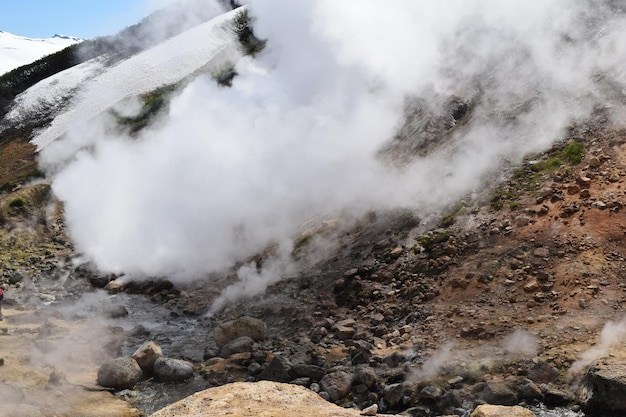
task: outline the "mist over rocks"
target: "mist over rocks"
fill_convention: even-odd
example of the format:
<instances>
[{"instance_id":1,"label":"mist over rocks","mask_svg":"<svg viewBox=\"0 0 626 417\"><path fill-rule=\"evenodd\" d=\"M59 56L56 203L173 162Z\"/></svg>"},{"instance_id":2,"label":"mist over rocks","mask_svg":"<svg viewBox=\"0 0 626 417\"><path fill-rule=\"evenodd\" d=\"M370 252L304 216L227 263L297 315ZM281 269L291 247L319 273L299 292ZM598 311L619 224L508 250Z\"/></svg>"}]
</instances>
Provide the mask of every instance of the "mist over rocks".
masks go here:
<instances>
[{"instance_id":1,"label":"mist over rocks","mask_svg":"<svg viewBox=\"0 0 626 417\"><path fill-rule=\"evenodd\" d=\"M147 380L136 386L135 400L164 406L171 393L182 395L218 385L247 381L299 398L293 386L350 408L423 415L465 415L494 409L481 403L577 407L586 398L598 398L590 381L583 397L571 395L578 382L624 340L623 301L624 232L622 179L626 174L621 89L623 73L618 71L623 14L604 2L576 4L535 2L510 6L486 0L476 4L455 3L444 8L405 2L396 9L365 1L356 15L353 7L329 2L251 2L250 13L268 44L264 53L238 61L230 89L202 76L175 94L162 118L131 140L94 120L95 134L56 176L54 189L64 201L64 215L76 247L59 235L51 207L40 211L24 189L0 195L2 280L12 282L9 294L37 313L17 313L15 301L5 322L8 338L17 323L36 323L57 305L58 315L75 320L93 314L113 326L115 347L130 355L146 338L160 342L175 359L156 358L176 384ZM65 334L54 319L38 327L34 355L44 367L55 360L55 339ZM77 252L100 270L71 269ZM266 385L265 379L288 382L290 386ZM70 141L90 135L74 131ZM230 386L218 395L228 398Z\"/></svg>"},{"instance_id":2,"label":"mist over rocks","mask_svg":"<svg viewBox=\"0 0 626 417\"><path fill-rule=\"evenodd\" d=\"M626 362L609 358L591 364L587 370L582 380L578 395L582 408L589 412L622 413L626 413Z\"/></svg>"}]
</instances>

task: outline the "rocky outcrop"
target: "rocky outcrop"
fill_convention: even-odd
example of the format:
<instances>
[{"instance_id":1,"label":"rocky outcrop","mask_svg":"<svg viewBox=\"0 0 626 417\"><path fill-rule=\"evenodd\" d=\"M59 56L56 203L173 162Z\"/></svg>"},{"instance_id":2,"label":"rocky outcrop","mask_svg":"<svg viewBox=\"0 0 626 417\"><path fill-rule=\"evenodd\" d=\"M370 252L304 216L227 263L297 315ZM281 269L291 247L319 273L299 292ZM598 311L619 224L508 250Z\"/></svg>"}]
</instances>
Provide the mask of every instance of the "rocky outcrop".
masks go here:
<instances>
[{"instance_id":1,"label":"rocky outcrop","mask_svg":"<svg viewBox=\"0 0 626 417\"><path fill-rule=\"evenodd\" d=\"M534 413L529 410L519 406L505 406L491 405L485 404L487 405L479 405L472 413L470 417L536 417Z\"/></svg>"},{"instance_id":2,"label":"rocky outcrop","mask_svg":"<svg viewBox=\"0 0 626 417\"><path fill-rule=\"evenodd\" d=\"M126 389L132 389L143 377L142 369L134 359L127 357L122 357L110 360L101 365L97 373L97 381L99 385L119 390Z\"/></svg>"},{"instance_id":3,"label":"rocky outcrop","mask_svg":"<svg viewBox=\"0 0 626 417\"><path fill-rule=\"evenodd\" d=\"M216 345L220 348L224 347L229 342L240 337L246 336L256 341L266 340L267 334L267 327L262 321L248 316L245 316L238 319L221 323L216 326L214 335Z\"/></svg>"},{"instance_id":4,"label":"rocky outcrop","mask_svg":"<svg viewBox=\"0 0 626 417\"><path fill-rule=\"evenodd\" d=\"M607 360L603 360L597 362L589 367L583 379L579 393L579 399L581 407L586 411L626 414L626 362Z\"/></svg>"},{"instance_id":5,"label":"rocky outcrop","mask_svg":"<svg viewBox=\"0 0 626 417\"><path fill-rule=\"evenodd\" d=\"M312 391L300 386L266 381L254 383L235 383L209 389L195 394L154 413L151 417L173 417L184 416L205 417L222 415L268 417L316 417L323 416L346 417L357 417L361 415L360 410L342 408L326 401Z\"/></svg>"}]
</instances>

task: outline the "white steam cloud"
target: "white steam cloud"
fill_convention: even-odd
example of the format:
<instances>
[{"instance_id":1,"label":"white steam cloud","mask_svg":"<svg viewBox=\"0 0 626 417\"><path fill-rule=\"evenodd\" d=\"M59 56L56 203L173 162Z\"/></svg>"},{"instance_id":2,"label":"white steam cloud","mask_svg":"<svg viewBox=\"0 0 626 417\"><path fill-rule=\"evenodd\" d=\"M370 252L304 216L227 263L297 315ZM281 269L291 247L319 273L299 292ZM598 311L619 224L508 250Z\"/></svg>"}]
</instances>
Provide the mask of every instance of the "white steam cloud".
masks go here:
<instances>
[{"instance_id":1,"label":"white steam cloud","mask_svg":"<svg viewBox=\"0 0 626 417\"><path fill-rule=\"evenodd\" d=\"M232 88L221 88L208 78L198 78L175 97L165 118L134 141L92 127L83 140L90 145L55 175L53 190L65 203L67 222L77 247L103 270L140 275L166 275L179 280L196 277L231 266L275 243L287 247L300 225L315 213L349 209L357 215L371 209L405 205L421 210L437 210L479 186L507 160L518 160L526 153L543 149L562 136L565 128L574 120L588 116L596 106L621 97L626 78L622 63L626 61L626 18L603 1L549 1L504 2L497 0L426 2L403 0L385 3L372 0L346 1L251 0L248 5L257 36L268 40L266 49L255 59L240 59ZM392 169L377 156L402 125L406 97L418 97L435 111L452 95L471 102L471 114L454 133L448 145L399 169ZM278 280L282 270L273 266L272 273L252 273L244 267L241 274L267 281ZM71 139L81 138L80 132L72 132ZM220 303L234 298L229 292Z\"/></svg>"},{"instance_id":2,"label":"white steam cloud","mask_svg":"<svg viewBox=\"0 0 626 417\"><path fill-rule=\"evenodd\" d=\"M570 372L570 377L579 373L594 361L608 354L610 349L626 340L626 318L624 318L619 322L610 321L605 324L600 334L600 339L597 344L581 354L580 358L571 365Z\"/></svg>"}]
</instances>

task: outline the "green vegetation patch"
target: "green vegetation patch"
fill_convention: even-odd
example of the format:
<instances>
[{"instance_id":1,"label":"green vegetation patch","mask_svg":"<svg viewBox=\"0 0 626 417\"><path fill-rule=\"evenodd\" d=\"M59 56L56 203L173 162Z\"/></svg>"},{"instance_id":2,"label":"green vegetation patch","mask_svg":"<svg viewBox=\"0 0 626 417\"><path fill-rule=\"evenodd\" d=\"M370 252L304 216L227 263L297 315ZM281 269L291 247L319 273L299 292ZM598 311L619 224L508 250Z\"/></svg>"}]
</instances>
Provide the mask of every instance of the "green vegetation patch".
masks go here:
<instances>
[{"instance_id":1,"label":"green vegetation patch","mask_svg":"<svg viewBox=\"0 0 626 417\"><path fill-rule=\"evenodd\" d=\"M167 108L168 101L172 94L180 87L181 83L176 83L163 86L141 96L142 105L142 109L136 116L130 117L123 116L114 110L111 111L120 126L128 128L131 134L135 134L150 124L155 116L162 111Z\"/></svg>"},{"instance_id":2,"label":"green vegetation patch","mask_svg":"<svg viewBox=\"0 0 626 417\"><path fill-rule=\"evenodd\" d=\"M492 193L490 200L490 206L495 210L501 210L506 202L511 210L517 210L520 206L519 200L524 193L537 191L541 183L548 174L553 174L563 170L567 170L570 165L574 165L581 162L585 152L584 144L579 141L573 141L566 145L556 146L549 152L543 155L532 155L527 158L522 167L518 168L512 176L511 180L500 186Z\"/></svg>"},{"instance_id":3,"label":"green vegetation patch","mask_svg":"<svg viewBox=\"0 0 626 417\"><path fill-rule=\"evenodd\" d=\"M584 143L577 141L575 141L566 146L562 153L566 159L572 164L577 164L581 162L583 158L585 152Z\"/></svg>"},{"instance_id":4,"label":"green vegetation patch","mask_svg":"<svg viewBox=\"0 0 626 417\"><path fill-rule=\"evenodd\" d=\"M233 27L239 41L242 46L243 50L246 55L254 56L260 52L266 45L266 40L262 40L256 37L252 27L253 21L249 14L247 9L242 9L235 17L233 21Z\"/></svg>"},{"instance_id":5,"label":"green vegetation patch","mask_svg":"<svg viewBox=\"0 0 626 417\"><path fill-rule=\"evenodd\" d=\"M427 251L431 251L435 245L448 241L452 234L449 230L445 229L438 229L440 230L431 231L424 235L417 237L417 243Z\"/></svg>"}]
</instances>

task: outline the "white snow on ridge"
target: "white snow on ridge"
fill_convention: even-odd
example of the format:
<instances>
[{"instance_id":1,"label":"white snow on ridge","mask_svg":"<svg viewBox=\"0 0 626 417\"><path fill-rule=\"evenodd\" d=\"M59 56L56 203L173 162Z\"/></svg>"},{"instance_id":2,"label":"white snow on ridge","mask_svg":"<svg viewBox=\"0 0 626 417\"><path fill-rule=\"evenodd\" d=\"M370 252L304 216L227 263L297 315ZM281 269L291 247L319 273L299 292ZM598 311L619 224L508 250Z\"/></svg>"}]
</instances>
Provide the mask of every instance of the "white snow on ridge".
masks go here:
<instances>
[{"instance_id":1,"label":"white snow on ridge","mask_svg":"<svg viewBox=\"0 0 626 417\"><path fill-rule=\"evenodd\" d=\"M6 32L0 31L0 75L19 67L33 62L43 57L59 51L73 44L81 42L81 39L67 36L57 35L51 38L43 39L38 39L23 37Z\"/></svg>"},{"instance_id":2,"label":"white snow on ridge","mask_svg":"<svg viewBox=\"0 0 626 417\"><path fill-rule=\"evenodd\" d=\"M57 98L69 94L78 87L79 91L70 104L57 115L48 127L42 129L31 142L36 145L39 151L64 134L71 127L85 122L100 114L125 99L147 93L165 85L176 83L205 65L213 65L218 68L226 62L233 61L241 55L236 38L229 26L232 19L239 10L234 10L210 20L156 46L117 64L109 68L105 68L98 58L61 72L29 88L16 99L16 105L6 117L17 121L21 116L35 110L43 102L54 105L54 98L50 98L50 90Z\"/></svg>"}]
</instances>

